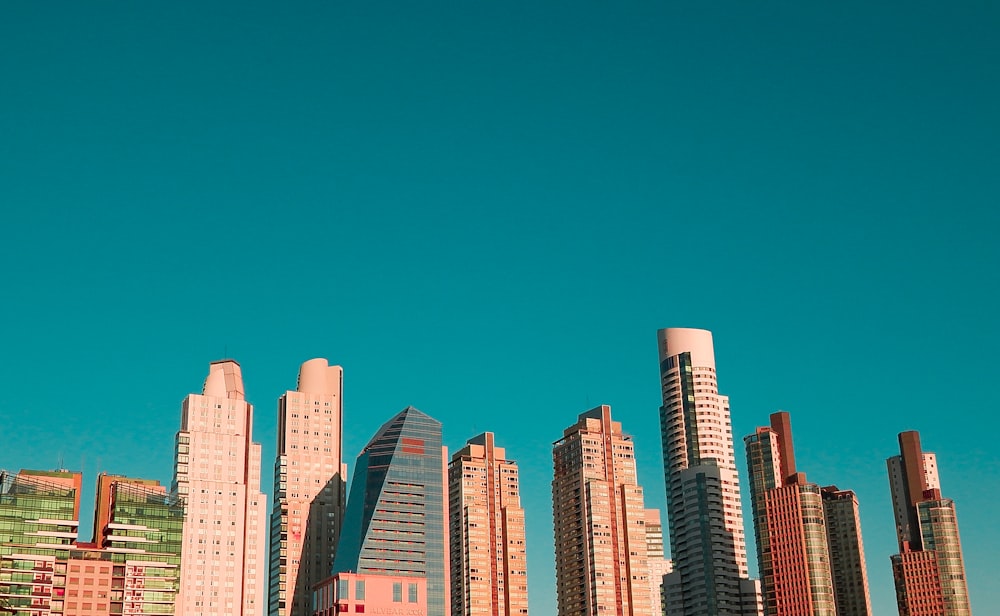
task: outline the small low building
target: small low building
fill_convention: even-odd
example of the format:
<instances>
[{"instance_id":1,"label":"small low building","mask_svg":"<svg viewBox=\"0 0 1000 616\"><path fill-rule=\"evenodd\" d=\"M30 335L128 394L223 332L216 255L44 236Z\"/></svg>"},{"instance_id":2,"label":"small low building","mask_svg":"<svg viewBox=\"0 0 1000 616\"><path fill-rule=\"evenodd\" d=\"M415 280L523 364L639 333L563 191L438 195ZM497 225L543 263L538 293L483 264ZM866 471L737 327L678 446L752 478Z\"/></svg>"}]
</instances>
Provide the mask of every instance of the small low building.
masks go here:
<instances>
[{"instance_id":1,"label":"small low building","mask_svg":"<svg viewBox=\"0 0 1000 616\"><path fill-rule=\"evenodd\" d=\"M422 577L345 573L339 573L324 580L313 587L312 602L313 616L333 616L343 614L364 614L368 616L427 616L426 579Z\"/></svg>"}]
</instances>

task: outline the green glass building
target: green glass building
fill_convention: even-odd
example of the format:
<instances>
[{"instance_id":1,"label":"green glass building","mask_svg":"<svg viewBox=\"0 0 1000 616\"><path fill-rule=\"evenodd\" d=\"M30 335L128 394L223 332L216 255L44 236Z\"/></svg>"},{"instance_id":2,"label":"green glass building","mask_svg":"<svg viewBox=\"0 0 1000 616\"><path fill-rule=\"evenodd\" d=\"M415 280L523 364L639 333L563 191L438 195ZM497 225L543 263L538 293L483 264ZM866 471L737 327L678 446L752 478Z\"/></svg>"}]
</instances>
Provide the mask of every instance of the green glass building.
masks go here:
<instances>
[{"instance_id":1,"label":"green glass building","mask_svg":"<svg viewBox=\"0 0 1000 616\"><path fill-rule=\"evenodd\" d=\"M58 563L62 563L62 572L78 537L81 473L65 472L29 471L23 470L15 474L0 470L0 606L16 616L29 616L50 608L53 597L60 594L56 584L65 583L65 575L60 576Z\"/></svg>"},{"instance_id":2,"label":"green glass building","mask_svg":"<svg viewBox=\"0 0 1000 616\"><path fill-rule=\"evenodd\" d=\"M183 503L154 481L104 475L99 477L94 543L78 543L79 505L82 476L76 472L21 471L15 474L0 470L0 612L20 616L56 615L80 613L130 616L135 615L173 614L180 578L181 535L184 516Z\"/></svg>"}]
</instances>

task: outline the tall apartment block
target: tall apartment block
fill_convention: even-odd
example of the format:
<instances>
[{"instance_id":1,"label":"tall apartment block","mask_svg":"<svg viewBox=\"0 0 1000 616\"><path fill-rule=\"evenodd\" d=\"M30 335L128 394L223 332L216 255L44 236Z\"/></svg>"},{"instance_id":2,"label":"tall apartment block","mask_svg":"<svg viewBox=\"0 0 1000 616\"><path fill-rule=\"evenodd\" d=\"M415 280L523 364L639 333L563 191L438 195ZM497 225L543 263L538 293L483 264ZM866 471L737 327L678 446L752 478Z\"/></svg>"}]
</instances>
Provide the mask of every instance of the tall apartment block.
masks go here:
<instances>
[{"instance_id":1,"label":"tall apartment block","mask_svg":"<svg viewBox=\"0 0 1000 616\"><path fill-rule=\"evenodd\" d=\"M838 616L831 558L822 490L817 484L808 482L804 473L797 471L792 440L790 417L785 411L771 414L769 427L761 427L744 439L750 476L751 498L761 577L763 585L765 613L769 616Z\"/></svg>"},{"instance_id":2,"label":"tall apartment block","mask_svg":"<svg viewBox=\"0 0 1000 616\"><path fill-rule=\"evenodd\" d=\"M663 404L660 409L661 438L667 499L668 525L674 570L663 579L667 616L756 616L761 610L759 582L749 579L738 475L736 467L728 398L718 392L712 334L704 329L670 328L657 331Z\"/></svg>"},{"instance_id":3,"label":"tall apartment block","mask_svg":"<svg viewBox=\"0 0 1000 616\"><path fill-rule=\"evenodd\" d=\"M858 499L852 490L841 490L834 486L822 487L823 506L830 557L833 571L833 580L838 616L871 616L872 612L866 563L861 530Z\"/></svg>"},{"instance_id":4,"label":"tall apartment block","mask_svg":"<svg viewBox=\"0 0 1000 616\"><path fill-rule=\"evenodd\" d=\"M266 561L267 518L266 503L260 491L261 450L259 444L252 441L253 407L245 398L241 367L234 360L212 362L201 394L191 394L183 401L180 431L176 434L173 488L186 502L182 556L182 574L177 613L182 615L259 616L263 614Z\"/></svg>"},{"instance_id":5,"label":"tall apartment block","mask_svg":"<svg viewBox=\"0 0 1000 616\"><path fill-rule=\"evenodd\" d=\"M412 407L407 407L383 425L365 447L357 459L339 544L336 553L333 573L422 578L426 581L427 616L450 616L450 606L447 521L448 517L444 488L447 479L446 453L442 443L441 423Z\"/></svg>"},{"instance_id":6,"label":"tall apartment block","mask_svg":"<svg viewBox=\"0 0 1000 616\"><path fill-rule=\"evenodd\" d=\"M311 598L313 586L327 578L332 570L337 542L339 538L345 502L344 476L347 470L342 462L342 405L343 375L341 366L330 366L326 359L318 358L303 363L299 371L297 389L281 396L278 403L278 436L270 533L269 616L309 616L312 612Z\"/></svg>"},{"instance_id":7,"label":"tall apartment block","mask_svg":"<svg viewBox=\"0 0 1000 616\"><path fill-rule=\"evenodd\" d=\"M469 440L464 448L455 453L449 466L449 481L451 604L453 616L513 616L528 614L524 513L520 503L517 463L505 458L505 450L495 446L493 433L486 432Z\"/></svg>"},{"instance_id":8,"label":"tall apartment block","mask_svg":"<svg viewBox=\"0 0 1000 616\"><path fill-rule=\"evenodd\" d=\"M91 616L173 614L178 587L182 528L184 512L182 504L155 481L104 475L100 476L95 518L98 522L93 543L78 543L77 538L81 474L70 472L23 471L13 474L0 471L0 525L7 534L0 544L0 604L17 616L38 615Z\"/></svg>"},{"instance_id":9,"label":"tall apartment block","mask_svg":"<svg viewBox=\"0 0 1000 616\"><path fill-rule=\"evenodd\" d=\"M971 611L954 501L942 496L935 455L922 450L918 431L908 431L898 434L900 454L887 459L888 471L900 553L891 557L899 612L901 616L970 616Z\"/></svg>"},{"instance_id":10,"label":"tall apartment block","mask_svg":"<svg viewBox=\"0 0 1000 616\"><path fill-rule=\"evenodd\" d=\"M665 557L662 522L659 509L646 509L645 514L645 526L647 545L647 560L650 572L650 588L653 604L652 614L662 614L662 588L663 576L672 571L672 562Z\"/></svg>"},{"instance_id":11,"label":"tall apartment block","mask_svg":"<svg viewBox=\"0 0 1000 616\"><path fill-rule=\"evenodd\" d=\"M563 616L595 616L613 612L622 616L652 616L654 608L650 578L643 490L638 483L632 438L623 432L621 423L612 420L610 406L603 405L581 414L576 423L565 430L562 438L553 444L554 478L552 483L558 615Z\"/></svg>"}]
</instances>

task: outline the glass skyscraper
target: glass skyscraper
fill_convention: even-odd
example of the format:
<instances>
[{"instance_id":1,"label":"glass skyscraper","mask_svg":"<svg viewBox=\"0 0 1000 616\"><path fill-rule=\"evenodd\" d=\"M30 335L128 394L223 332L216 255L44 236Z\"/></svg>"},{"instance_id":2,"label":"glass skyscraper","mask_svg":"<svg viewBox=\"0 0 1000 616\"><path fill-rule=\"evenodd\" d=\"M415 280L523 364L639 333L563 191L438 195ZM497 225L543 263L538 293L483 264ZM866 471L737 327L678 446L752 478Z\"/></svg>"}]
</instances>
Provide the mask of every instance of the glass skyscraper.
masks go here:
<instances>
[{"instance_id":1,"label":"glass skyscraper","mask_svg":"<svg viewBox=\"0 0 1000 616\"><path fill-rule=\"evenodd\" d=\"M334 562L334 573L351 573L426 578L427 616L448 616L450 610L446 523L447 515L444 493L446 457L442 445L441 423L412 407L407 407L383 425L359 455L354 472L340 539Z\"/></svg>"}]
</instances>

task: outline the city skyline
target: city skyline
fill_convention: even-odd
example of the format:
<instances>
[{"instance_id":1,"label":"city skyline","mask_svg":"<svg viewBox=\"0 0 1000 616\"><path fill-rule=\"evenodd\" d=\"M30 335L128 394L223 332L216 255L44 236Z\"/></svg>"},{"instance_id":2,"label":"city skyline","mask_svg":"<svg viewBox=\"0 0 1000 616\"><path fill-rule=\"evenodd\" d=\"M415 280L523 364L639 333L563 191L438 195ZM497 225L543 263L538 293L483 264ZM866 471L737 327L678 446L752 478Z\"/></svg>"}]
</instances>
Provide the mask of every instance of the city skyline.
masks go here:
<instances>
[{"instance_id":1,"label":"city skyline","mask_svg":"<svg viewBox=\"0 0 1000 616\"><path fill-rule=\"evenodd\" d=\"M944 494L958 504L970 597L976 607L1000 603L989 569L1000 534L992 519L994 486L1000 485L1000 451L981 435L1000 431L991 378L1000 368L999 269L1000 109L1000 5L993 3L844 4L646 1L625 6L591 3L304 3L80 3L56 1L5 5L0 29L4 97L0 97L0 260L3 266L0 399L4 444L0 467L122 473L170 483L180 401L202 382L208 361L237 358L253 405L268 502L279 434L275 401L293 386L301 362L319 356L345 367L343 457L352 473L356 456L390 413L411 404L442 422L444 443L455 452L472 436L490 430L518 464L527 546L530 611L554 614L554 552L549 491L552 442L581 410L608 403L633 437L647 508L657 507L667 532L658 411L661 401L652 332L673 325L713 331L720 390L731 398L733 435L749 434L775 408L795 415L798 465L857 493L875 615L896 611L889 555L899 551L885 465L900 431L915 430L938 457ZM737 443L746 533L750 529L744 457ZM87 540L93 512L84 506L81 534ZM756 569L754 542L747 536L749 571ZM83 502L93 502L94 484L86 481Z\"/></svg>"},{"instance_id":2,"label":"city skyline","mask_svg":"<svg viewBox=\"0 0 1000 616\"><path fill-rule=\"evenodd\" d=\"M205 382L203 395L191 394L185 399L182 421L187 422L193 421L188 418L194 415L190 409L197 405L198 401L206 396L213 396L206 399L210 402L217 401L223 405L227 404L226 400L233 400L237 404L246 404L244 412L246 417L252 420L253 413L251 404L245 402L244 395L244 386L242 380L241 367L234 359L211 361L209 374ZM661 337L661 357L672 357L672 362L663 361L661 367L679 369L682 373L685 361L693 365L692 356L697 356L700 363L705 364L701 369L703 373L707 371L712 373L714 386L714 372L708 364L715 363L712 354L712 342L711 331L681 328L658 330ZM318 358L306 361L300 369L299 378L299 387L303 386L303 371L307 374L306 384L312 384L311 389L323 389L328 390L326 394L307 396L303 399L316 397L316 403L321 399L332 400L335 405L341 396L343 374L341 366L329 366L326 359ZM888 460L890 483L893 489L893 504L900 544L907 540L909 523L905 507L908 492L903 492L912 488L902 485L896 477L901 473L905 478L905 473L899 470L903 464L901 456L896 456ZM399 438L401 429L406 422L403 418L409 413L416 415L419 419L418 423L430 422L431 426L437 423L412 407L408 407L394 418L384 423L379 431L362 453L361 459L369 448L380 439L384 439L387 433L391 439ZM853 518L849 522L854 525L858 515L857 498L853 492L838 490L835 485L822 488L823 501L842 501L849 500L851 506L837 514L827 510L827 524L831 523L833 517L843 517L848 513L847 517ZM938 474L936 457L934 453L920 452L919 437L916 437L916 449L921 460L919 468L923 476L923 486L939 495L940 482ZM100 507L101 499L100 495L105 486L119 477L133 484L141 484L158 485L157 480L135 479L129 478L123 475L108 475L102 473L97 484L98 503ZM178 456L189 454L190 432L182 429L175 440L176 444L175 462L180 462L182 466L187 466L188 462ZM237 407L228 408L228 413L221 411L216 411L216 428L222 428L233 429L234 425L239 423L240 411L234 416L232 411ZM781 462L782 466L781 473L795 468L794 451L789 443L773 446L786 452L776 456ZM82 488L79 482L80 472L60 471L26 471L30 473L40 473L54 476L67 475L73 475L77 477L75 488L78 511ZM787 413L775 413L771 421L776 421L774 417L785 417L784 424L780 422L776 425L783 426L778 429L772 428L778 436L775 442L781 442L786 432L790 436L790 429L787 424ZM664 336L668 332L673 332L674 340L673 344L675 349L679 347L687 350L679 354L673 354L666 352L670 347L666 344ZM485 434L468 440L466 450L461 451L456 454L456 459L468 453L468 446L474 443L484 443L488 435L492 441L492 435ZM444 466L446 458L447 447L443 447L442 458L442 480L444 484L443 490L447 491L448 485L447 470ZM654 519L658 520L659 509L643 509L644 516L647 520ZM904 432L899 435L901 451L906 451L903 446L905 436L912 441L914 432ZM290 391L283 394L279 402L279 411L285 411L285 402L288 395L300 393ZM100 525L100 518L104 516L99 508L94 518L95 532ZM85 547L91 545L85 541L83 535L79 535L80 545ZM210 404L206 403L199 406L206 408L210 407L221 408L220 404ZM185 482L178 483L175 476L174 488L187 489L181 487ZM863 552L856 556L860 558L860 565L864 568L864 556ZM753 534L752 516L746 530ZM655 532L662 546L662 529ZM230 424L224 425L220 421L227 416ZM946 504L953 508L952 499L945 499ZM415 429L420 433L426 432L427 427ZM714 390L700 390L717 396ZM585 413L579 416L581 422L589 414ZM652 538L648 535L644 537L644 542L649 542ZM609 408L604 406L596 409L590 413ZM201 423L208 427L207 419L202 419ZM276 460L276 470L280 465L281 459ZM805 476L801 473L793 474L800 478ZM664 377L665 392L668 380ZM382 444L377 448L384 449L386 444ZM860 544L860 538L855 536L851 538L856 539ZM725 396L720 396L720 400L725 400ZM296 398L296 407L300 401ZM631 436L625 437L631 442ZM865 609L863 600L861 609ZM222 469L215 469L217 474ZM848 533L856 532L856 528ZM221 399L222 394L227 397ZM695 349L693 354L690 349ZM704 373L700 378L705 378ZM332 567L335 572L337 567ZM705 399L699 396L699 400ZM223 435L225 439L230 437ZM313 439L307 439L310 443ZM781 474L775 469L775 473ZM620 423L614 422L616 426ZM396 446L392 444L391 449ZM845 520L841 519L840 524ZM792 455L788 456L789 451ZM253 456L251 452L251 461Z\"/></svg>"}]
</instances>

